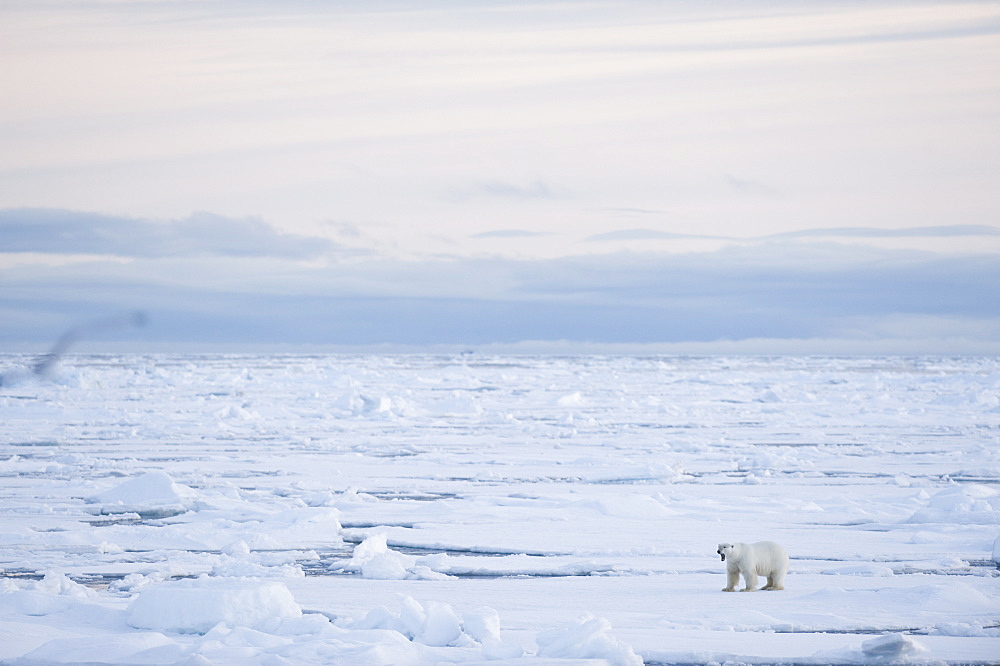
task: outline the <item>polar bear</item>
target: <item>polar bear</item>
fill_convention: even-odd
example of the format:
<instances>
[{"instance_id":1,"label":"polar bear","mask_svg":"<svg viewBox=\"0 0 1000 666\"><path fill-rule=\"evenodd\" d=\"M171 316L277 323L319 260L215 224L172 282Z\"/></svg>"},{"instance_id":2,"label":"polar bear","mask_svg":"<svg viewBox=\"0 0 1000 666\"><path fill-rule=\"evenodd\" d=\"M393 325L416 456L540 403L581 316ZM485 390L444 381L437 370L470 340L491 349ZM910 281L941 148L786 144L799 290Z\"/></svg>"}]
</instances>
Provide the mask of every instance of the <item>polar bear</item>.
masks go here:
<instances>
[{"instance_id":1,"label":"polar bear","mask_svg":"<svg viewBox=\"0 0 1000 666\"><path fill-rule=\"evenodd\" d=\"M741 591L756 591L758 576L767 576L767 584L762 590L784 590L783 581L789 567L789 558L784 548L778 544L770 541L763 541L750 544L740 542L719 544L717 552L726 563L727 573L727 586L723 591L735 591L741 573L744 578L746 587Z\"/></svg>"}]
</instances>

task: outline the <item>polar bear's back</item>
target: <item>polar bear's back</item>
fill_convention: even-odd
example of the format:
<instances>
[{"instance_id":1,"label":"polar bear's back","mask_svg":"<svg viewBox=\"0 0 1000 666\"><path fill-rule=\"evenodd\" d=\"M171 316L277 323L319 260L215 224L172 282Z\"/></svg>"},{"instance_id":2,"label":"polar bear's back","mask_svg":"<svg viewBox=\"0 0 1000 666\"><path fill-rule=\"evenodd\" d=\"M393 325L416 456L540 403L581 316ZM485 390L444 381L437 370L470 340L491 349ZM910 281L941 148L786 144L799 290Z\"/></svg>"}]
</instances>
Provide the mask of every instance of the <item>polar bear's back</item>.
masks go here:
<instances>
[{"instance_id":1,"label":"polar bear's back","mask_svg":"<svg viewBox=\"0 0 1000 666\"><path fill-rule=\"evenodd\" d=\"M783 547L780 545L772 541L760 541L752 544L753 549L758 552L779 553L787 556Z\"/></svg>"},{"instance_id":2,"label":"polar bear's back","mask_svg":"<svg viewBox=\"0 0 1000 666\"><path fill-rule=\"evenodd\" d=\"M770 572L775 571L787 571L789 564L789 559L787 553L783 547L772 541L762 541L751 544L751 549L753 553L753 558L759 575L766 575Z\"/></svg>"}]
</instances>

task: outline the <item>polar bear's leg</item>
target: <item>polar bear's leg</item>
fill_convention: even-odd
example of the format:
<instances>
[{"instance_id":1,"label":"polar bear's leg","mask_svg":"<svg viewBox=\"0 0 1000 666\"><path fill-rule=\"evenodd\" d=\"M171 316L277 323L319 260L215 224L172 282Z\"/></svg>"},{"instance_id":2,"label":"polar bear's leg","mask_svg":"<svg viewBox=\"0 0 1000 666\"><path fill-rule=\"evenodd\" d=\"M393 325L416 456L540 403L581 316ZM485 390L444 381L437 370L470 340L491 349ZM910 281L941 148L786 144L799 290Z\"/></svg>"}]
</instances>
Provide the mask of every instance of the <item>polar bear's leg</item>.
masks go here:
<instances>
[{"instance_id":1,"label":"polar bear's leg","mask_svg":"<svg viewBox=\"0 0 1000 666\"><path fill-rule=\"evenodd\" d=\"M757 574L755 569L748 568L741 570L747 587L740 591L748 592L757 590Z\"/></svg>"},{"instance_id":2,"label":"polar bear's leg","mask_svg":"<svg viewBox=\"0 0 1000 666\"><path fill-rule=\"evenodd\" d=\"M727 569L727 587L722 591L731 592L735 591L737 585L738 585L740 573L739 570Z\"/></svg>"},{"instance_id":3,"label":"polar bear's leg","mask_svg":"<svg viewBox=\"0 0 1000 666\"><path fill-rule=\"evenodd\" d=\"M784 590L783 583L787 569L783 567L774 571L769 575L768 582L768 588L764 589L777 590Z\"/></svg>"}]
</instances>

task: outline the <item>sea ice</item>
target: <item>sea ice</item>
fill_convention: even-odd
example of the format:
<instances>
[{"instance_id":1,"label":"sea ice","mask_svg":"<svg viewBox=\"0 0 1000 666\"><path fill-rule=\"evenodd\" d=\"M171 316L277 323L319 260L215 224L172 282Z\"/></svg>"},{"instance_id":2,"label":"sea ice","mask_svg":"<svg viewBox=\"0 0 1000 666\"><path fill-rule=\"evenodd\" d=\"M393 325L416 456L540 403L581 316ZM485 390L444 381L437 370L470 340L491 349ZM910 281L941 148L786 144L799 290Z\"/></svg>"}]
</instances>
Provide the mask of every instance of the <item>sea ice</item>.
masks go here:
<instances>
[{"instance_id":1,"label":"sea ice","mask_svg":"<svg viewBox=\"0 0 1000 666\"><path fill-rule=\"evenodd\" d=\"M863 641L862 646L862 651L866 657L882 660L895 660L908 657L920 652L925 652L926 648L922 644L912 637L898 633L894 633Z\"/></svg>"},{"instance_id":2,"label":"sea ice","mask_svg":"<svg viewBox=\"0 0 1000 666\"><path fill-rule=\"evenodd\" d=\"M198 579L171 581L144 589L127 607L126 616L128 624L136 628L179 633L204 633L220 623L253 628L272 626L276 620L283 618L296 618L301 616L301 610L286 587L278 582L236 578L202 577Z\"/></svg>"},{"instance_id":3,"label":"sea ice","mask_svg":"<svg viewBox=\"0 0 1000 666\"><path fill-rule=\"evenodd\" d=\"M544 657L570 659L596 659L605 660L613 666L642 666L643 660L632 648L613 636L610 623L605 619L588 616L580 619L565 628L553 629L539 634L536 640L539 646L538 655Z\"/></svg>"},{"instance_id":4,"label":"sea ice","mask_svg":"<svg viewBox=\"0 0 1000 666\"><path fill-rule=\"evenodd\" d=\"M580 663L830 662L856 664L900 661L990 663L1000 652L1000 493L1000 414L993 399L1000 389L1000 361L994 358L904 358L407 355L225 355L69 355L49 374L0 385L0 660L4 663L294 663L299 664ZM719 541L781 541L792 558L784 592L722 595L725 571L714 552ZM13 378L31 359L0 354L0 373Z\"/></svg>"},{"instance_id":5,"label":"sea ice","mask_svg":"<svg viewBox=\"0 0 1000 666\"><path fill-rule=\"evenodd\" d=\"M161 472L149 472L123 482L112 488L88 497L88 502L100 505L100 513L106 514L131 512L148 517L170 515L174 515L192 508L199 495L193 489L177 484L168 474Z\"/></svg>"}]
</instances>

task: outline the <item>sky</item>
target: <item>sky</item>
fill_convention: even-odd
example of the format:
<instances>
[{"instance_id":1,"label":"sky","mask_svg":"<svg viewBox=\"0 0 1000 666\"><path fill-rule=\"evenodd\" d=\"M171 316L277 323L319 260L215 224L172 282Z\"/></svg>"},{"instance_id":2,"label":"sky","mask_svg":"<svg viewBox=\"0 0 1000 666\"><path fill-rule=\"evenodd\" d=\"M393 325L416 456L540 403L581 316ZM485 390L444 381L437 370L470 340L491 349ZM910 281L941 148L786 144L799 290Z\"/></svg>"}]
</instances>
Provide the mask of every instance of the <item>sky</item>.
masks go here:
<instances>
[{"instance_id":1,"label":"sky","mask_svg":"<svg viewBox=\"0 0 1000 666\"><path fill-rule=\"evenodd\" d=\"M1000 2L426 1L403 2L76 0L2 0L0 4L0 351L43 351L69 329L82 331L80 349L453 349L793 353L1000 353ZM145 327L100 325L138 311Z\"/></svg>"}]
</instances>

